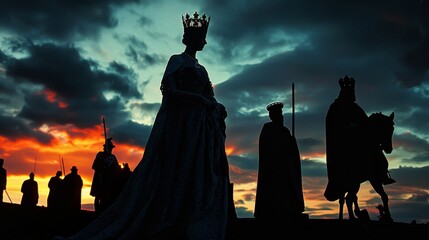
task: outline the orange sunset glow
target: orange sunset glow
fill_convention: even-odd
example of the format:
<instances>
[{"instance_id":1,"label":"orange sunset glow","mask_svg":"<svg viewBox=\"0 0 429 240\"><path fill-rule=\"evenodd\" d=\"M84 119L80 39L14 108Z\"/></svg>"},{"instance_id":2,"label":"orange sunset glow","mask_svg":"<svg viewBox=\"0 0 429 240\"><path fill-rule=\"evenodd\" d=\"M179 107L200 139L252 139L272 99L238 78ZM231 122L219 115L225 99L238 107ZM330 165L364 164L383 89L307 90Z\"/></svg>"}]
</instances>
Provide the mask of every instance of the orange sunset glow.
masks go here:
<instances>
[{"instance_id":1,"label":"orange sunset glow","mask_svg":"<svg viewBox=\"0 0 429 240\"><path fill-rule=\"evenodd\" d=\"M27 138L12 140L0 136L0 150L5 160L5 167L8 171L8 180L7 189L10 199L5 197L4 201L16 203L20 203L22 195L20 189L23 181L27 179L30 172L35 172L35 179L38 183L39 189L39 206L46 206L47 195L49 194L48 182L51 177L55 175L56 171L65 169L65 174L69 174L71 166L77 166L80 174L84 182L84 186L82 190L82 208L92 210L93 197L89 195L93 172L91 167L94 159L97 152L103 150L104 139L103 126L97 126L93 129L79 129L72 126L64 127L50 127L46 125L42 127L43 131L53 136L52 141L48 144L42 144L32 139ZM141 147L124 144L115 144L114 153L120 163L128 163L132 170L140 160L144 151ZM64 167L61 166L63 161Z\"/></svg>"},{"instance_id":2,"label":"orange sunset glow","mask_svg":"<svg viewBox=\"0 0 429 240\"><path fill-rule=\"evenodd\" d=\"M10 199L4 199L15 203L19 203L22 196L20 190L22 182L28 178L28 174L33 171L35 172L35 179L38 183L39 189L39 206L46 206L47 197L49 192L48 183L50 177L54 176L56 171L61 170L63 161L66 174L72 166L77 166L84 183L82 191L82 209L89 210L93 210L93 202L94 198L89 194L93 172L91 168L96 152L101 151L104 143L103 125L99 125L94 128L86 129L79 129L72 126L64 127L45 126L42 127L43 132L48 133L54 137L50 144L41 144L31 139L17 139L13 141L2 137L0 139L0 148L5 159L5 166L9 172L19 172L19 174L8 174L8 185L7 189ZM257 173L239 168L233 164L230 164L230 171L232 176L240 176L237 178L233 178L234 186L234 198L237 209L243 207L252 212L254 208L254 196L256 192L256 183ZM113 151L120 163L128 163L133 170L140 160L144 152L143 148L131 145L114 143L116 146ZM303 184L305 200L307 206L327 205L332 205L332 209L328 213L336 214L336 203L330 204L320 198L322 192L311 192L305 190L307 184L310 185L319 184L323 188L324 183L312 182L311 178L305 178ZM228 156L238 150L236 146L227 146L226 149ZM321 215L327 214L326 208ZM318 212L316 210L313 214L317 216Z\"/></svg>"}]
</instances>

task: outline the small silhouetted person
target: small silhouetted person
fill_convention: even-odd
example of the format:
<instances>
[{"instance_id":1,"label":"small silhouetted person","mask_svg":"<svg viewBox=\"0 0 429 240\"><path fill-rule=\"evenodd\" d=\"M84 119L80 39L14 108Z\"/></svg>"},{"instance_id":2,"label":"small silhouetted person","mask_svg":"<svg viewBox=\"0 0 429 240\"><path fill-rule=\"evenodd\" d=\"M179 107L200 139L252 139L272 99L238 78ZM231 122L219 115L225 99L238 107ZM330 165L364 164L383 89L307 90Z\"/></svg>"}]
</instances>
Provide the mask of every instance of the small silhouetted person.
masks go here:
<instances>
[{"instance_id":1,"label":"small silhouetted person","mask_svg":"<svg viewBox=\"0 0 429 240\"><path fill-rule=\"evenodd\" d=\"M121 172L119 184L120 184L119 188L119 192L121 190L128 180L132 173L132 172L130 168L128 163L126 163L122 164L123 168L122 166Z\"/></svg>"},{"instance_id":2,"label":"small silhouetted person","mask_svg":"<svg viewBox=\"0 0 429 240\"><path fill-rule=\"evenodd\" d=\"M267 105L271 122L265 123L261 131L259 139L259 164L254 216L258 222L262 224L273 223L285 220L290 220L294 221L300 219L304 210L304 203L302 189L300 155L295 137L291 135L290 130L284 126L284 120L282 112L283 103L278 102Z\"/></svg>"},{"instance_id":3,"label":"small silhouetted person","mask_svg":"<svg viewBox=\"0 0 429 240\"><path fill-rule=\"evenodd\" d=\"M63 179L61 178L62 174L62 171L57 171L55 176L51 177L48 183L48 186L50 190L48 196L47 201L47 205L48 209L54 210L61 210L63 205Z\"/></svg>"},{"instance_id":4,"label":"small silhouetted person","mask_svg":"<svg viewBox=\"0 0 429 240\"><path fill-rule=\"evenodd\" d=\"M30 207L34 207L37 205L39 197L38 190L38 184L34 179L35 174L32 171L29 175L29 179L25 180L22 185L21 190L22 193L21 206Z\"/></svg>"},{"instance_id":5,"label":"small silhouetted person","mask_svg":"<svg viewBox=\"0 0 429 240\"><path fill-rule=\"evenodd\" d=\"M112 138L107 138L103 147L103 151L98 152L94 160L92 167L94 171L93 179L91 187L90 195L95 197L94 201L94 205L95 211L99 213L103 211L113 202L116 197L118 193L119 182L121 181L120 177L120 173L121 169L116 157L112 152L112 151L115 146L112 142Z\"/></svg>"},{"instance_id":6,"label":"small silhouetted person","mask_svg":"<svg viewBox=\"0 0 429 240\"><path fill-rule=\"evenodd\" d=\"M4 163L4 159L0 158L0 190L0 198L1 202L0 203L3 203L3 192L6 191L7 179L7 170L3 167Z\"/></svg>"},{"instance_id":7,"label":"small silhouetted person","mask_svg":"<svg viewBox=\"0 0 429 240\"><path fill-rule=\"evenodd\" d=\"M81 192L83 185L83 181L81 177L78 173L78 170L76 166L73 166L70 170L72 171L63 178L64 194L64 204L66 211L71 212L76 212L80 210L81 208Z\"/></svg>"}]
</instances>

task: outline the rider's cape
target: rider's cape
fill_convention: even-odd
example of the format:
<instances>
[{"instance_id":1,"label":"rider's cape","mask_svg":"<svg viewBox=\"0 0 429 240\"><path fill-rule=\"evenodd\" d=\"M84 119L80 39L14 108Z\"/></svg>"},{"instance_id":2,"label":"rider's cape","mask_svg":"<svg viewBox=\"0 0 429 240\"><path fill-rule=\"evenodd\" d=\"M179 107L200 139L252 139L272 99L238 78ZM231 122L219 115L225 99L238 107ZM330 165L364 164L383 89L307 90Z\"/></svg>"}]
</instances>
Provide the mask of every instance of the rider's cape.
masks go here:
<instances>
[{"instance_id":1,"label":"rider's cape","mask_svg":"<svg viewBox=\"0 0 429 240\"><path fill-rule=\"evenodd\" d=\"M338 200L340 196L349 189L349 186L356 186L367 179L366 172L367 165L365 156L362 145L364 141L364 126L368 117L364 110L357 104L353 102L344 102L337 99L330 106L325 119L326 135L326 159L328 178L328 183L324 195L327 200L332 201Z\"/></svg>"}]
</instances>

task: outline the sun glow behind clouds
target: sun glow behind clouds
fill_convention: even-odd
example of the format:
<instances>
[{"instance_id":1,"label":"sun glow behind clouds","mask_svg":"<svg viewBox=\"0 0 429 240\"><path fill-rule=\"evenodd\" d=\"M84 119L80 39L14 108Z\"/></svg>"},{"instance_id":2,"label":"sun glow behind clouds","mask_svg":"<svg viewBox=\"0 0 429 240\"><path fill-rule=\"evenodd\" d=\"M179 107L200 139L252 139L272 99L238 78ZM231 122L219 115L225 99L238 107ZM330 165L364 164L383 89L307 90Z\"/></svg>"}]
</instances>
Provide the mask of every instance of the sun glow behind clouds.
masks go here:
<instances>
[{"instance_id":1,"label":"sun glow behind clouds","mask_svg":"<svg viewBox=\"0 0 429 240\"><path fill-rule=\"evenodd\" d=\"M48 183L49 179L59 170L63 170L63 173L69 174L71 166L77 166L80 174L84 182L84 186L82 190L82 205L91 205L93 202L93 197L89 195L93 172L91 167L94 159L97 152L102 150L104 142L103 127L100 125L93 128L83 129L78 129L71 125L63 126L52 126L45 124L39 128L39 130L52 136L53 140L48 144L42 144L34 139L29 138L11 139L0 137L0 151L5 161L4 166L8 172L7 191L13 203L19 203L22 196L20 189L24 180L27 179L30 172L35 172L35 179L38 183L39 189L39 206L46 206L47 196L49 192ZM144 150L140 147L131 145L115 143L116 147L113 152L120 163L128 163L132 171L140 160ZM4 201L9 201L5 195Z\"/></svg>"}]
</instances>

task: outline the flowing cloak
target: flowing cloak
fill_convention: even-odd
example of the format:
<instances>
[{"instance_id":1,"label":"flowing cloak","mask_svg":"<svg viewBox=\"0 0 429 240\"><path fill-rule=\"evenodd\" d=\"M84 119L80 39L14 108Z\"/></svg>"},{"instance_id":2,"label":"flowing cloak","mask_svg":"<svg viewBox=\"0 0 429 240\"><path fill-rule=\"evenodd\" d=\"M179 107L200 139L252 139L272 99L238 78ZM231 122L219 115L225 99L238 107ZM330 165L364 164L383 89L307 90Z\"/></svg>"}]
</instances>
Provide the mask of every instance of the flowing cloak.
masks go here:
<instances>
[{"instance_id":1,"label":"flowing cloak","mask_svg":"<svg viewBox=\"0 0 429 240\"><path fill-rule=\"evenodd\" d=\"M31 179L28 179L24 181L21 188L21 192L23 193L21 201L21 205L24 206L36 206L38 202L39 195L38 194L38 183L35 181Z\"/></svg>"},{"instance_id":2,"label":"flowing cloak","mask_svg":"<svg viewBox=\"0 0 429 240\"><path fill-rule=\"evenodd\" d=\"M328 183L324 193L325 198L330 201L338 200L344 193L348 191L349 186L355 186L367 180L368 176L367 168L369 159L365 155L364 139L365 125L368 118L364 110L357 104L353 102L344 102L337 99L330 105L325 120L326 142L326 159L328 178Z\"/></svg>"},{"instance_id":3,"label":"flowing cloak","mask_svg":"<svg viewBox=\"0 0 429 240\"><path fill-rule=\"evenodd\" d=\"M142 159L133 171L123 190L114 203L86 228L72 236L71 239L172 239L203 240L221 240L225 239L227 221L228 203L229 170L225 150L225 126L224 117L218 107L213 108L196 99L184 97L178 98L169 92L168 88L173 84L180 90L204 97L216 106L220 105L215 100L213 90L206 71L203 66L195 64L194 60L183 54L171 56L162 80L163 98L148 140Z\"/></svg>"},{"instance_id":4,"label":"flowing cloak","mask_svg":"<svg viewBox=\"0 0 429 240\"><path fill-rule=\"evenodd\" d=\"M289 129L281 124L270 122L264 124L259 137L259 164L257 186L254 215L257 219L273 220L299 216L304 210L304 203L302 189L302 185L300 155L295 137L291 136Z\"/></svg>"},{"instance_id":5,"label":"flowing cloak","mask_svg":"<svg viewBox=\"0 0 429 240\"><path fill-rule=\"evenodd\" d=\"M2 190L6 189L7 181L7 173L6 169L2 168L0 168L0 190Z\"/></svg>"},{"instance_id":6,"label":"flowing cloak","mask_svg":"<svg viewBox=\"0 0 429 240\"><path fill-rule=\"evenodd\" d=\"M47 200L47 207L51 209L57 210L61 209L61 207L63 203L63 187L62 183L63 179L62 180L59 176L55 176L50 178L49 183L48 181L49 192Z\"/></svg>"},{"instance_id":7,"label":"flowing cloak","mask_svg":"<svg viewBox=\"0 0 429 240\"><path fill-rule=\"evenodd\" d=\"M83 181L80 175L79 175L75 172L71 172L64 177L63 181L64 201L65 209L69 211L79 211L81 208L81 194L83 185Z\"/></svg>"},{"instance_id":8,"label":"flowing cloak","mask_svg":"<svg viewBox=\"0 0 429 240\"><path fill-rule=\"evenodd\" d=\"M97 153L93 163L92 168L94 172L90 193L91 196L98 197L100 198L100 211L104 211L105 208L112 203L117 196L121 190L121 168L119 164L115 155L109 152L101 151Z\"/></svg>"}]
</instances>

